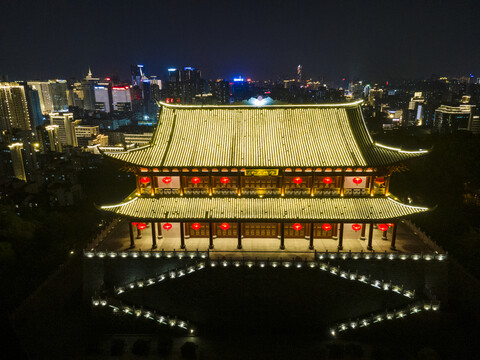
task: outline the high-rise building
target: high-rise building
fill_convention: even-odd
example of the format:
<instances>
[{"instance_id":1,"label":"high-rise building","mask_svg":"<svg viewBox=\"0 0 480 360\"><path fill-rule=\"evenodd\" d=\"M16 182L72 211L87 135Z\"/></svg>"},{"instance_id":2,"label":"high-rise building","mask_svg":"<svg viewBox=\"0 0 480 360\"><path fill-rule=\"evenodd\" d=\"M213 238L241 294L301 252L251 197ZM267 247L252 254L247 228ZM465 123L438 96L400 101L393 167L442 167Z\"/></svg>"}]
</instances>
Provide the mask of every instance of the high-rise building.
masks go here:
<instances>
[{"instance_id":1,"label":"high-rise building","mask_svg":"<svg viewBox=\"0 0 480 360\"><path fill-rule=\"evenodd\" d=\"M12 161L14 176L18 179L26 182L27 180L25 169L23 161L22 151L23 147L23 143L19 142L18 143L14 143L10 145L9 146Z\"/></svg>"},{"instance_id":2,"label":"high-rise building","mask_svg":"<svg viewBox=\"0 0 480 360\"><path fill-rule=\"evenodd\" d=\"M132 85L135 86L140 86L140 85L145 74L144 66L139 64L135 65L131 65L131 69Z\"/></svg>"},{"instance_id":3,"label":"high-rise building","mask_svg":"<svg viewBox=\"0 0 480 360\"><path fill-rule=\"evenodd\" d=\"M302 83L302 69L303 69L302 65L298 65L297 68L297 79L298 83Z\"/></svg>"},{"instance_id":4,"label":"high-rise building","mask_svg":"<svg viewBox=\"0 0 480 360\"><path fill-rule=\"evenodd\" d=\"M108 83L106 84L100 83L94 86L95 102L95 108L96 110L105 112L109 113L111 110L111 90Z\"/></svg>"},{"instance_id":5,"label":"high-rise building","mask_svg":"<svg viewBox=\"0 0 480 360\"><path fill-rule=\"evenodd\" d=\"M440 131L449 132L458 130L462 130L471 131L472 129L474 105L461 105L457 107L451 106L441 105L435 112L434 126L438 128Z\"/></svg>"},{"instance_id":6,"label":"high-rise building","mask_svg":"<svg viewBox=\"0 0 480 360\"><path fill-rule=\"evenodd\" d=\"M118 111L124 112L132 110L132 99L129 85L123 86L112 86L112 100L113 110Z\"/></svg>"},{"instance_id":7,"label":"high-rise building","mask_svg":"<svg viewBox=\"0 0 480 360\"><path fill-rule=\"evenodd\" d=\"M211 92L214 104L229 104L230 102L230 89L229 82L225 80L221 79L219 79L215 81L210 81L210 92Z\"/></svg>"},{"instance_id":8,"label":"high-rise building","mask_svg":"<svg viewBox=\"0 0 480 360\"><path fill-rule=\"evenodd\" d=\"M75 135L75 127L81 124L81 120L74 120L73 113L50 113L50 125L58 125L58 134L60 143L64 146L66 145L71 146L77 146L77 143Z\"/></svg>"},{"instance_id":9,"label":"high-rise building","mask_svg":"<svg viewBox=\"0 0 480 360\"><path fill-rule=\"evenodd\" d=\"M14 129L27 130L31 130L30 118L28 108L24 87L16 83L0 83L0 130L2 131Z\"/></svg>"},{"instance_id":10,"label":"high-rise building","mask_svg":"<svg viewBox=\"0 0 480 360\"><path fill-rule=\"evenodd\" d=\"M50 89L53 105L54 112L63 111L69 110L68 109L67 88L67 84L66 80L50 80L49 83Z\"/></svg>"},{"instance_id":11,"label":"high-rise building","mask_svg":"<svg viewBox=\"0 0 480 360\"><path fill-rule=\"evenodd\" d=\"M62 144L60 140L59 129L59 125L50 125L45 127L45 131L46 130L48 134L48 138L50 146L50 151L55 152L63 152L63 149Z\"/></svg>"},{"instance_id":12,"label":"high-rise building","mask_svg":"<svg viewBox=\"0 0 480 360\"><path fill-rule=\"evenodd\" d=\"M23 85L27 101L27 105L29 113L30 118L30 122L32 130L36 131L36 127L43 125L44 118L43 117L40 101L39 91L35 89L31 86L25 83Z\"/></svg>"},{"instance_id":13,"label":"high-rise building","mask_svg":"<svg viewBox=\"0 0 480 360\"><path fill-rule=\"evenodd\" d=\"M50 88L50 83L46 81L29 81L26 83L34 89L38 91L39 98L40 102L41 110L43 114L47 114L53 112L54 108Z\"/></svg>"},{"instance_id":14,"label":"high-rise building","mask_svg":"<svg viewBox=\"0 0 480 360\"><path fill-rule=\"evenodd\" d=\"M201 77L201 71L192 67L184 67L183 71L175 68L168 68L168 77L169 81L166 87L166 98L170 100L167 102L178 102L188 104L195 103L196 97L206 93L208 85Z\"/></svg>"}]
</instances>

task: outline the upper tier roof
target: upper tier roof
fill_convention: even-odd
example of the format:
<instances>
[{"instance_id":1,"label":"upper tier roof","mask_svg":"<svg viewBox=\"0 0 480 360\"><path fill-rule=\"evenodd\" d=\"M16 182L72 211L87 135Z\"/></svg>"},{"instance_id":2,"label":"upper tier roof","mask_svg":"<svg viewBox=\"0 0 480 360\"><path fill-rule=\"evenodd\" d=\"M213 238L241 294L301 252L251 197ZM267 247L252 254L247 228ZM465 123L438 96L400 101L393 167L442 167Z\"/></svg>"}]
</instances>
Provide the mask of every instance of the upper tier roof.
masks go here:
<instances>
[{"instance_id":1,"label":"upper tier roof","mask_svg":"<svg viewBox=\"0 0 480 360\"><path fill-rule=\"evenodd\" d=\"M102 206L103 210L119 215L148 221L179 220L196 221L209 220L254 221L264 220L279 221L292 221L296 220L311 221L325 220L332 221L357 221L390 220L424 212L429 209L402 204L390 198L383 197L379 198L247 198L201 198L181 197L147 198L133 196L116 205Z\"/></svg>"},{"instance_id":2,"label":"upper tier roof","mask_svg":"<svg viewBox=\"0 0 480 360\"><path fill-rule=\"evenodd\" d=\"M404 151L374 144L364 122L360 107L361 102L333 105L329 104L315 105L276 105L260 107L248 106L197 106L160 104L159 121L150 145L123 152L105 153L110 157L142 167L171 167L274 168L303 167L351 167L384 166L422 155L425 151Z\"/></svg>"}]
</instances>

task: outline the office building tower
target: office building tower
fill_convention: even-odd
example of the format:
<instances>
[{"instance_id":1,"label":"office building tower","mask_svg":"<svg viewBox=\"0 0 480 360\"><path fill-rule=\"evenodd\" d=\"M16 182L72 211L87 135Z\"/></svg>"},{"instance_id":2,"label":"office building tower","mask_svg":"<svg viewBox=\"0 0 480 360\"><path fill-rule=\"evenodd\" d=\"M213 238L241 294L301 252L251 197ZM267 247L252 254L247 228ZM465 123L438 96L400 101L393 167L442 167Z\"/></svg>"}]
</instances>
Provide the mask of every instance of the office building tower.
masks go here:
<instances>
[{"instance_id":1,"label":"office building tower","mask_svg":"<svg viewBox=\"0 0 480 360\"><path fill-rule=\"evenodd\" d=\"M229 104L230 100L230 86L228 81L221 79L219 79L215 81L210 81L210 91L212 95L213 101L213 103L218 105L223 104Z\"/></svg>"},{"instance_id":2,"label":"office building tower","mask_svg":"<svg viewBox=\"0 0 480 360\"><path fill-rule=\"evenodd\" d=\"M36 127L43 125L44 120L41 107L39 91L35 89L31 86L25 83L23 85L27 101L27 105L29 113L30 119L30 123L32 130L36 131Z\"/></svg>"},{"instance_id":3,"label":"office building tower","mask_svg":"<svg viewBox=\"0 0 480 360\"><path fill-rule=\"evenodd\" d=\"M50 80L49 83L54 112L63 111L67 111L68 109L67 88L67 84L66 80Z\"/></svg>"},{"instance_id":4,"label":"office building tower","mask_svg":"<svg viewBox=\"0 0 480 360\"><path fill-rule=\"evenodd\" d=\"M9 146L12 161L14 176L18 179L26 182L27 180L25 169L23 161L22 148L23 150L23 143L19 142L18 143L14 143L10 145Z\"/></svg>"},{"instance_id":5,"label":"office building tower","mask_svg":"<svg viewBox=\"0 0 480 360\"><path fill-rule=\"evenodd\" d=\"M73 113L50 113L50 125L58 125L58 134L60 143L64 146L66 145L71 146L77 146L77 143L75 135L75 127L81 124L81 120L74 120Z\"/></svg>"},{"instance_id":6,"label":"office building tower","mask_svg":"<svg viewBox=\"0 0 480 360\"><path fill-rule=\"evenodd\" d=\"M112 100L113 110L117 111L126 112L132 110L132 99L129 85L128 87L127 85L124 86L112 86Z\"/></svg>"},{"instance_id":7,"label":"office building tower","mask_svg":"<svg viewBox=\"0 0 480 360\"><path fill-rule=\"evenodd\" d=\"M111 96L112 98L110 87L109 89L109 84L100 83L94 86L95 102L95 108L97 111L101 111L109 113L111 110Z\"/></svg>"},{"instance_id":8,"label":"office building tower","mask_svg":"<svg viewBox=\"0 0 480 360\"><path fill-rule=\"evenodd\" d=\"M201 78L201 71L192 67L184 67L183 71L175 68L168 68L168 79L169 81L166 87L166 97L168 102L178 102L188 104L195 103L196 96L206 93L207 83Z\"/></svg>"},{"instance_id":9,"label":"office building tower","mask_svg":"<svg viewBox=\"0 0 480 360\"><path fill-rule=\"evenodd\" d=\"M50 146L50 151L55 152L63 152L63 149L62 144L60 140L59 130L59 126L57 125L50 125L45 127L46 132L47 131L48 135L48 139Z\"/></svg>"},{"instance_id":10,"label":"office building tower","mask_svg":"<svg viewBox=\"0 0 480 360\"><path fill-rule=\"evenodd\" d=\"M34 89L38 91L40 103L42 114L47 114L53 112L54 108L50 88L50 83L46 81L29 81L26 83Z\"/></svg>"},{"instance_id":11,"label":"office building tower","mask_svg":"<svg viewBox=\"0 0 480 360\"><path fill-rule=\"evenodd\" d=\"M442 105L435 110L434 126L438 128L441 132L451 132L461 130L471 131L474 117L474 105L461 105L457 107L451 106Z\"/></svg>"},{"instance_id":12,"label":"office building tower","mask_svg":"<svg viewBox=\"0 0 480 360\"><path fill-rule=\"evenodd\" d=\"M9 131L12 129L31 130L30 118L25 93L24 87L16 83L0 83L0 131Z\"/></svg>"},{"instance_id":13,"label":"office building tower","mask_svg":"<svg viewBox=\"0 0 480 360\"><path fill-rule=\"evenodd\" d=\"M297 79L298 83L302 83L302 65L298 65L297 68Z\"/></svg>"},{"instance_id":14,"label":"office building tower","mask_svg":"<svg viewBox=\"0 0 480 360\"><path fill-rule=\"evenodd\" d=\"M135 86L140 86L142 79L145 75L144 65L131 65L131 69L132 85Z\"/></svg>"}]
</instances>

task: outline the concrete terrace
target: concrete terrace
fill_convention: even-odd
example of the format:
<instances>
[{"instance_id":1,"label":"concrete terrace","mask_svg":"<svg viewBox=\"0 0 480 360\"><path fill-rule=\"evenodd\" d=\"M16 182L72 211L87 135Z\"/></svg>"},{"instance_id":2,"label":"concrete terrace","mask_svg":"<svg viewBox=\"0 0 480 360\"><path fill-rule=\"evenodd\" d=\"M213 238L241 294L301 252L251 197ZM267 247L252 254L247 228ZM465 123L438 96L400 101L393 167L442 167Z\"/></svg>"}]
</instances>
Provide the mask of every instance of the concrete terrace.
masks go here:
<instances>
[{"instance_id":1,"label":"concrete terrace","mask_svg":"<svg viewBox=\"0 0 480 360\"><path fill-rule=\"evenodd\" d=\"M221 257L238 258L291 258L297 256L303 257L311 255L315 252L338 252L338 240L314 238L314 250L309 250L309 238L285 238L285 250L280 250L280 239L274 238L242 238L243 249L237 250L237 238L214 238L214 249L209 250L211 258ZM434 249L424 242L407 226L403 222L399 222L397 231L396 248L395 252L390 249L391 239L391 230L388 231L387 240L382 239L382 232L374 228L373 241L373 251L377 252L416 253L433 253ZM94 250L101 251L150 251L152 247L151 224L143 231L141 239L135 239L135 248L130 250L130 241L128 221L121 221ZM360 240L360 233L352 230L350 224L345 224L343 248L340 252L372 252L367 249L367 240ZM182 251L178 234L164 232L163 237L157 239L157 251ZM187 251L207 251L209 246L209 238L186 238L185 242ZM368 227L367 227L366 235L368 239Z\"/></svg>"}]
</instances>

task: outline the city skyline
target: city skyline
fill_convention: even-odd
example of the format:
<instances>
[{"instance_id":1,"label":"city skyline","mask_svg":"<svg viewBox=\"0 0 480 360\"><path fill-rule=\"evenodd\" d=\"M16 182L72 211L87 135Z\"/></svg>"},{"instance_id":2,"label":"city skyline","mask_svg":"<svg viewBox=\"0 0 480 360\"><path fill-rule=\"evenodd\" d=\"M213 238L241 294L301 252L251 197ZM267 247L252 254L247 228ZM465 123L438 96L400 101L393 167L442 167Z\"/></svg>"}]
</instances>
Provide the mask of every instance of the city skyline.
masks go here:
<instances>
[{"instance_id":1,"label":"city skyline","mask_svg":"<svg viewBox=\"0 0 480 360\"><path fill-rule=\"evenodd\" d=\"M339 77L379 79L406 78L427 78L432 74L447 76L478 75L480 51L473 41L480 34L474 15L480 7L477 1L463 0L459 2L434 3L427 1L419 4L411 2L378 5L370 0L359 5L352 1L346 1L339 4L317 4L307 1L296 4L284 2L267 3L243 2L237 11L232 11L231 6L218 1L201 2L195 1L171 2L165 1L134 4L105 1L99 4L89 1L78 3L73 13L67 5L58 1L30 4L22 1L8 4L10 16L6 20L6 28L13 28L19 18L30 25L0 34L0 41L7 50L0 60L0 74L9 76L10 81L19 80L78 77L84 76L89 66L99 75L117 74L122 78L128 78L128 65L138 63L144 64L151 74L164 75L168 67L190 65L202 69L205 79L230 78L239 74L260 80L293 77L298 63L303 65L305 76L332 80ZM85 19L85 26L72 26L73 22ZM462 26L444 26L449 23L456 23Z\"/></svg>"}]
</instances>

